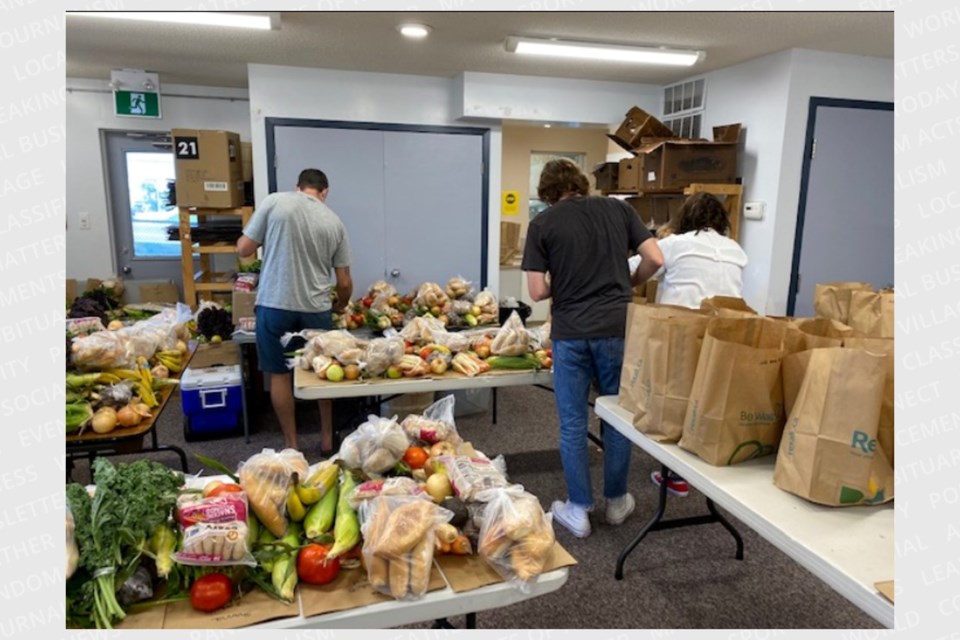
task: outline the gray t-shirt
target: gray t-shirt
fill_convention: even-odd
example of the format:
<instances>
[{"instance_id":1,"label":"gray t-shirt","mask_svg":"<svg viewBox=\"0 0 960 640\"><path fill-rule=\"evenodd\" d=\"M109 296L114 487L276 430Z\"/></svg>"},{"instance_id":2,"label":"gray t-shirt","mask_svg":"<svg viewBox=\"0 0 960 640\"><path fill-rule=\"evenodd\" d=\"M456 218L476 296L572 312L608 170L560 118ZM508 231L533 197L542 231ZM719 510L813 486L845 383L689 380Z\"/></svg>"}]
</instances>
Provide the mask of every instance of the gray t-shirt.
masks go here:
<instances>
[{"instance_id":1,"label":"gray t-shirt","mask_svg":"<svg viewBox=\"0 0 960 640\"><path fill-rule=\"evenodd\" d=\"M263 246L263 261L256 301L256 305L285 310L312 313L325 311L331 308L330 294L336 283L335 268L349 267L350 263L350 251L345 227L337 215L320 200L302 192L283 192L268 195L256 210L243 232L247 237Z\"/></svg>"}]
</instances>

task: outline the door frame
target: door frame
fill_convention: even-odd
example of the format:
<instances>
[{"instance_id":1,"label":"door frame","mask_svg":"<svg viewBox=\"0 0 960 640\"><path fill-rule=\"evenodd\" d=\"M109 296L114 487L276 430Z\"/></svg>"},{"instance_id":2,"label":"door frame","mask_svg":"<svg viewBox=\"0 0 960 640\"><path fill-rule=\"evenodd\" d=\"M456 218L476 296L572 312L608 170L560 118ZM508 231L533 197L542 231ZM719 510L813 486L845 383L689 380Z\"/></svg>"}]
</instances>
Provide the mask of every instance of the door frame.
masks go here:
<instances>
[{"instance_id":1,"label":"door frame","mask_svg":"<svg viewBox=\"0 0 960 640\"><path fill-rule=\"evenodd\" d=\"M481 243L481 277L480 290L487 286L489 219L489 152L490 128L434 125L416 125L368 122L306 119L265 117L266 151L268 172L268 193L277 192L275 133L276 127L301 127L392 131L422 133L435 133L482 136Z\"/></svg>"},{"instance_id":2,"label":"door frame","mask_svg":"<svg viewBox=\"0 0 960 640\"><path fill-rule=\"evenodd\" d=\"M799 272L803 233L810 176L812 156L815 135L817 111L819 107L845 108L890 111L894 111L894 104L890 102L832 98L814 96L810 98L804 148L796 227L787 305L786 315L792 316L795 310L796 298L799 288Z\"/></svg>"}]
</instances>

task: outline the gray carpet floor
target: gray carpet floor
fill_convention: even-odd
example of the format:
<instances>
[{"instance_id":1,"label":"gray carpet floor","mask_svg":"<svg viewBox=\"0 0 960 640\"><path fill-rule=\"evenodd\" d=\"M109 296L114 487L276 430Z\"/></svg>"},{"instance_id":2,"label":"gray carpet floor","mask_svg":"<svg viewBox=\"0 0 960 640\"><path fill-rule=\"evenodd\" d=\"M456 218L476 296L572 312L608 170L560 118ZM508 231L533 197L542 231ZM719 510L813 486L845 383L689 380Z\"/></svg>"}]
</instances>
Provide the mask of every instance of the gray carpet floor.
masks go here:
<instances>
[{"instance_id":1,"label":"gray carpet floor","mask_svg":"<svg viewBox=\"0 0 960 640\"><path fill-rule=\"evenodd\" d=\"M875 621L741 523L730 518L745 540L745 560L734 560L735 540L718 524L650 533L628 559L623 581L614 580L614 565L619 553L654 511L658 495L648 476L659 467L655 460L635 447L630 472L630 487L637 500L637 511L620 527L612 527L595 518L591 537L580 541L558 526L557 538L579 562L571 568L568 582L556 592L502 609L480 612L477 617L478 628L630 628L639 629L702 628L881 628ZM546 510L554 499L566 499L558 446L557 418L552 393L537 388L519 387L499 389L498 424L492 425L489 411L459 418L456 425L463 436L489 455L504 453L511 479L539 497ZM182 447L188 453L191 473L203 470L192 454L210 456L232 467L264 447L281 448L282 438L267 398L250 401L251 443L244 443L243 435L204 441L184 441L179 400L173 398L159 421L159 442ZM300 446L310 463L320 459L319 413L315 402L301 402L298 406ZM706 513L702 495L693 490L688 498L669 498L667 518ZM602 496L602 452L591 446L591 464L595 495ZM115 462L128 461L145 455L179 469L177 457L169 452L114 457ZM85 461L76 462L72 477L81 482L89 482L89 469ZM451 619L454 625L463 625L463 617ZM594 417L593 432L598 433L598 423Z\"/></svg>"}]
</instances>

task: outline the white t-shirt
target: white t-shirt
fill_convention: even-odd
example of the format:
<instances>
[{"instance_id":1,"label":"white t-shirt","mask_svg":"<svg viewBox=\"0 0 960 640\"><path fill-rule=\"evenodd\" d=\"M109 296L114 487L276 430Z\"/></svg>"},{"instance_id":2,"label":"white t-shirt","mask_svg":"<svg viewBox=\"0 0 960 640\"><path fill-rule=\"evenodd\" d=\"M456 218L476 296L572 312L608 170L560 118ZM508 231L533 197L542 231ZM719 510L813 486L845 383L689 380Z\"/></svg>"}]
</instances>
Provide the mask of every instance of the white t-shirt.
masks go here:
<instances>
[{"instance_id":1,"label":"white t-shirt","mask_svg":"<svg viewBox=\"0 0 960 640\"><path fill-rule=\"evenodd\" d=\"M737 242L712 230L712 229L672 235L657 241L664 257L664 264L653 277L660 280L657 290L657 303L699 308L701 301L705 298L720 296L742 297L742 272L747 263L747 256ZM636 267L631 261L631 273Z\"/></svg>"}]
</instances>

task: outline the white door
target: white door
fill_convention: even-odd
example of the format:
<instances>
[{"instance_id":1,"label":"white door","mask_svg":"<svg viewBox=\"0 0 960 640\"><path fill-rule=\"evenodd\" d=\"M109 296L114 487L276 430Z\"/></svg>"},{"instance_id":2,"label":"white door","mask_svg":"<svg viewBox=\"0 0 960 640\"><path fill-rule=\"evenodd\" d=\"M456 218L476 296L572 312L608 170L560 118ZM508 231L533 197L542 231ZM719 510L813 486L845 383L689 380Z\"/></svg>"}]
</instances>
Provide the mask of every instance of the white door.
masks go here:
<instances>
[{"instance_id":1,"label":"white door","mask_svg":"<svg viewBox=\"0 0 960 640\"><path fill-rule=\"evenodd\" d=\"M798 218L797 240L794 253L794 266L788 315L813 316L813 292L817 283L836 281L864 281L879 289L894 283L894 207L893 105L888 103L868 103L812 98L811 107L814 111L813 142L808 159L805 203Z\"/></svg>"}]
</instances>

